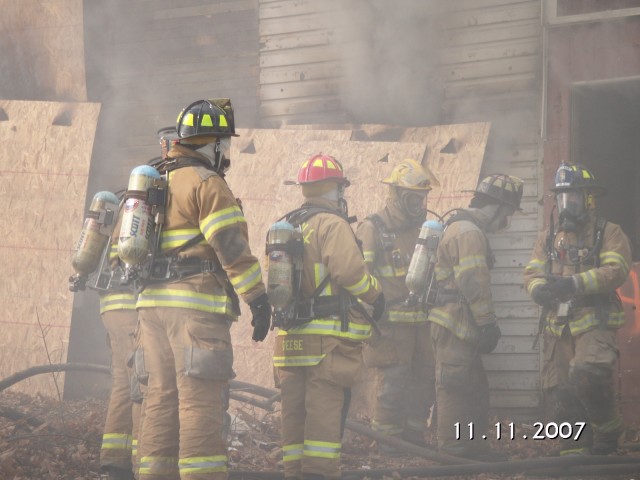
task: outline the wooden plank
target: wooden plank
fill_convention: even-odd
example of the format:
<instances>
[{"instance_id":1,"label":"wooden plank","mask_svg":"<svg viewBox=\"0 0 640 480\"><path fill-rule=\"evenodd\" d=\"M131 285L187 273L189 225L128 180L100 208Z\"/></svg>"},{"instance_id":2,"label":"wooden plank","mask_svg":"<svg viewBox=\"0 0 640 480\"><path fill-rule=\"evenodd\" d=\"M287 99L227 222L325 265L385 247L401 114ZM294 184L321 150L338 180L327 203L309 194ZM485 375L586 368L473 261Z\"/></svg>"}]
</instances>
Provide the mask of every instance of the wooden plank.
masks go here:
<instances>
[{"instance_id":1,"label":"wooden plank","mask_svg":"<svg viewBox=\"0 0 640 480\"><path fill-rule=\"evenodd\" d=\"M4 287L0 293L4 342L0 352L0 375L4 377L34 365L66 361L73 296L68 289L68 276L73 273L70 262L83 221L86 190L94 134L100 108L99 104L12 101L0 99L0 106L7 114L9 120L0 122L0 136L5 140L0 146L0 201L11 214L0 217L0 231L4 232L0 245L0 257L5 277ZM15 389L29 394L56 395L55 387L47 375L18 384ZM64 124L56 125L64 115ZM63 389L61 376L59 387Z\"/></svg>"},{"instance_id":2,"label":"wooden plank","mask_svg":"<svg viewBox=\"0 0 640 480\"><path fill-rule=\"evenodd\" d=\"M153 11L152 17L154 20L177 19L188 17L209 16L216 16L224 13L248 10L255 10L257 7L257 0L230 0L225 2L209 2L203 5L190 7L184 6L166 9L160 9Z\"/></svg>"},{"instance_id":3,"label":"wooden plank","mask_svg":"<svg viewBox=\"0 0 640 480\"><path fill-rule=\"evenodd\" d=\"M448 81L457 81L518 74L537 73L540 67L540 60L537 54L528 56L472 62L445 66L442 70L445 76Z\"/></svg>"},{"instance_id":4,"label":"wooden plank","mask_svg":"<svg viewBox=\"0 0 640 480\"><path fill-rule=\"evenodd\" d=\"M534 244L538 234L524 234L511 229L499 234L492 234L490 237L490 241L492 249L499 250L526 249L533 249Z\"/></svg>"},{"instance_id":5,"label":"wooden plank","mask_svg":"<svg viewBox=\"0 0 640 480\"><path fill-rule=\"evenodd\" d=\"M522 56L532 56L540 54L541 44L541 39L536 37L532 37L508 42L502 41L489 44L484 43L477 45L452 46L443 49L439 57L441 64L445 65L465 63L517 57Z\"/></svg>"},{"instance_id":6,"label":"wooden plank","mask_svg":"<svg viewBox=\"0 0 640 480\"><path fill-rule=\"evenodd\" d=\"M343 65L341 61L330 61L325 62L302 65L262 68L260 71L260 83L263 87L271 84L302 81L313 80L319 80L332 78L336 78L336 73Z\"/></svg>"},{"instance_id":7,"label":"wooden plank","mask_svg":"<svg viewBox=\"0 0 640 480\"><path fill-rule=\"evenodd\" d=\"M531 0L456 0L456 2L450 6L451 8L459 12L467 10L475 10L483 8L510 5L514 5L518 3L525 3Z\"/></svg>"},{"instance_id":8,"label":"wooden plank","mask_svg":"<svg viewBox=\"0 0 640 480\"><path fill-rule=\"evenodd\" d=\"M492 354L482 356L484 366L487 371L503 372L510 371L539 371L540 363L540 355L536 352L531 353L513 354Z\"/></svg>"},{"instance_id":9,"label":"wooden plank","mask_svg":"<svg viewBox=\"0 0 640 480\"><path fill-rule=\"evenodd\" d=\"M540 2L536 0L504 6L488 7L465 11L455 12L447 16L444 20L444 24L446 28L456 28L473 27L491 25L528 20L540 20L541 10L541 6Z\"/></svg>"},{"instance_id":10,"label":"wooden plank","mask_svg":"<svg viewBox=\"0 0 640 480\"><path fill-rule=\"evenodd\" d=\"M322 45L327 45L331 44L333 35L328 30L314 30L306 32L298 32L293 34L275 35L266 36L260 39L260 52L265 52L276 51L285 49L300 48Z\"/></svg>"},{"instance_id":11,"label":"wooden plank","mask_svg":"<svg viewBox=\"0 0 640 480\"><path fill-rule=\"evenodd\" d=\"M538 38L541 31L540 20L527 19L519 22L511 22L500 24L469 28L465 27L454 29L446 29L443 35L443 44L447 46L464 45L478 45L484 43L503 41L514 41L519 39Z\"/></svg>"},{"instance_id":12,"label":"wooden plank","mask_svg":"<svg viewBox=\"0 0 640 480\"><path fill-rule=\"evenodd\" d=\"M282 34L288 34L307 31L324 29L328 25L333 25L332 18L335 14L332 12L318 12L290 17L267 19L261 19L259 23L259 33L261 37Z\"/></svg>"},{"instance_id":13,"label":"wooden plank","mask_svg":"<svg viewBox=\"0 0 640 480\"><path fill-rule=\"evenodd\" d=\"M531 348L534 340L535 333L528 335L521 335L513 336L504 334L500 339L496 348L492 354L531 354L538 351Z\"/></svg>"},{"instance_id":14,"label":"wooden plank","mask_svg":"<svg viewBox=\"0 0 640 480\"><path fill-rule=\"evenodd\" d=\"M490 389L495 390L502 390L513 391L520 390L524 391L529 390L537 391L540 387L540 377L539 372L525 371L527 372L488 372L488 380Z\"/></svg>"},{"instance_id":15,"label":"wooden plank","mask_svg":"<svg viewBox=\"0 0 640 480\"><path fill-rule=\"evenodd\" d=\"M261 21L268 19L280 18L331 11L335 12L340 10L345 7L335 0L326 0L322 2L311 0L278 0L280 1L266 3L260 0L259 13Z\"/></svg>"},{"instance_id":16,"label":"wooden plank","mask_svg":"<svg viewBox=\"0 0 640 480\"><path fill-rule=\"evenodd\" d=\"M286 65L290 66L297 65L301 65L312 64L322 62L332 62L336 60L336 52L334 46L322 46L307 47L284 51L279 51L265 52L260 55L260 68L279 67Z\"/></svg>"},{"instance_id":17,"label":"wooden plank","mask_svg":"<svg viewBox=\"0 0 640 480\"><path fill-rule=\"evenodd\" d=\"M500 94L506 92L529 92L539 87L540 83L540 76L538 72L533 72L524 74L506 75L494 78L486 78L466 80L456 80L448 81L444 87L444 97L453 101L465 98L480 98Z\"/></svg>"},{"instance_id":18,"label":"wooden plank","mask_svg":"<svg viewBox=\"0 0 640 480\"><path fill-rule=\"evenodd\" d=\"M530 301L530 296L524 291L524 285L493 285L493 283L491 288L494 302L519 302Z\"/></svg>"},{"instance_id":19,"label":"wooden plank","mask_svg":"<svg viewBox=\"0 0 640 480\"><path fill-rule=\"evenodd\" d=\"M540 406L540 396L538 392L524 391L495 390L490 392L490 404L493 409L520 408L535 408Z\"/></svg>"},{"instance_id":20,"label":"wooden plank","mask_svg":"<svg viewBox=\"0 0 640 480\"><path fill-rule=\"evenodd\" d=\"M340 79L331 78L319 80L307 80L300 82L294 82L266 85L262 85L260 89L261 97L263 101L314 97L319 96L329 96L340 89Z\"/></svg>"}]
</instances>

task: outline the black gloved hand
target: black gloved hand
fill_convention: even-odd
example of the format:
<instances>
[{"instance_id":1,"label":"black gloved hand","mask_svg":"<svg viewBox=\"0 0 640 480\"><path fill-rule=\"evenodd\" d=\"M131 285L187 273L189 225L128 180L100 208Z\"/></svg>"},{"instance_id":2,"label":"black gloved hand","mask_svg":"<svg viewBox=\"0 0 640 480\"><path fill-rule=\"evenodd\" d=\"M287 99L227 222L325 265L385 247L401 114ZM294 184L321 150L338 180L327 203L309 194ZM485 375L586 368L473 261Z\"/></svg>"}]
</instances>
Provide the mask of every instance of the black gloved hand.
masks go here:
<instances>
[{"instance_id":1,"label":"black gloved hand","mask_svg":"<svg viewBox=\"0 0 640 480\"><path fill-rule=\"evenodd\" d=\"M479 331L477 348L479 353L484 354L490 353L496 348L498 341L501 337L501 331L498 325L494 322L479 327Z\"/></svg>"},{"instance_id":2,"label":"black gloved hand","mask_svg":"<svg viewBox=\"0 0 640 480\"><path fill-rule=\"evenodd\" d=\"M373 309L372 316L373 320L377 322L381 319L385 312L386 308L386 303L383 292L376 298L376 299L372 305Z\"/></svg>"},{"instance_id":3,"label":"black gloved hand","mask_svg":"<svg viewBox=\"0 0 640 480\"><path fill-rule=\"evenodd\" d=\"M252 336L252 340L260 342L264 340L266 337L270 328L271 322L271 306L268 301L268 295L265 293L260 296L249 303L249 305L252 315L252 319L251 324L254 328Z\"/></svg>"},{"instance_id":4,"label":"black gloved hand","mask_svg":"<svg viewBox=\"0 0 640 480\"><path fill-rule=\"evenodd\" d=\"M576 284L572 276L567 277L554 276L549 279L547 286L548 286L549 290L553 292L557 299L561 301L566 301L572 298L576 293Z\"/></svg>"},{"instance_id":5,"label":"black gloved hand","mask_svg":"<svg viewBox=\"0 0 640 480\"><path fill-rule=\"evenodd\" d=\"M531 295L534 302L538 305L545 307L550 307L557 298L555 292L550 289L548 284L544 284L537 287L533 290Z\"/></svg>"}]
</instances>

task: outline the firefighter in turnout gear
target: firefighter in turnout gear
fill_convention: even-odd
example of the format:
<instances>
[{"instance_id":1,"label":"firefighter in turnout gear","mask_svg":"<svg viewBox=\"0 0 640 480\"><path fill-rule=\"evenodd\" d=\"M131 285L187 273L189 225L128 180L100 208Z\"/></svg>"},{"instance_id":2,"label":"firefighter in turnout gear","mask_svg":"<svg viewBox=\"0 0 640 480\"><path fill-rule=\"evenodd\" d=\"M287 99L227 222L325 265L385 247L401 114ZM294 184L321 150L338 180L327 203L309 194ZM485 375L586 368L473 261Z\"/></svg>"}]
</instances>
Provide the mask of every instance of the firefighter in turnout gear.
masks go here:
<instances>
[{"instance_id":1,"label":"firefighter in turnout gear","mask_svg":"<svg viewBox=\"0 0 640 480\"><path fill-rule=\"evenodd\" d=\"M164 220L154 261L137 302L142 350L136 357L136 370L148 374L145 396L145 410L139 447L139 477L143 480L177 479L204 480L227 478L227 450L224 429L224 419L228 403L228 382L234 376L230 327L239 315L238 295L248 304L252 314L253 340L263 341L270 327L271 308L268 302L259 262L249 249L247 223L240 207L224 179L224 172L229 167L228 149L230 137L235 135L233 110L229 99L198 100L187 107L178 116L176 132L166 132L161 139L165 158L155 166L161 174L167 176L168 192Z\"/></svg>"},{"instance_id":2,"label":"firefighter in turnout gear","mask_svg":"<svg viewBox=\"0 0 640 480\"><path fill-rule=\"evenodd\" d=\"M390 186L385 208L369 216L358 225L357 236L362 243L365 261L369 270L379 281L386 300L387 312L380 324L381 335L374 335L364 350L365 365L377 369L378 381L375 411L372 426L378 432L399 437L420 445L424 445L424 434L430 410L435 400L435 375L433 354L426 311L422 304L406 305L409 290L405 284L405 279L421 226L425 220L428 191L440 184L432 173L414 160L408 159L397 165L383 182ZM378 448L384 453L393 453L392 448L380 443Z\"/></svg>"},{"instance_id":3,"label":"firefighter in turnout gear","mask_svg":"<svg viewBox=\"0 0 640 480\"><path fill-rule=\"evenodd\" d=\"M341 164L335 158L325 155L316 155L304 162L298 173L297 181L284 183L300 185L305 200L301 207L283 217L301 232L303 252L293 316L284 323L278 322L279 330L275 341L274 363L282 397L282 439L285 478L310 480L340 477L341 440L350 399L350 391L362 367L362 342L370 336L371 322L380 317L384 310L384 297L378 287L376 279L368 273L354 234L348 223L343 191L350 184L344 176ZM358 300L373 305L373 319Z\"/></svg>"},{"instance_id":4,"label":"firefighter in turnout gear","mask_svg":"<svg viewBox=\"0 0 640 480\"><path fill-rule=\"evenodd\" d=\"M104 429L100 457L101 470L107 472L109 480L130 480L134 478L133 473L136 464L138 435L142 398L138 393L135 377L127 364L135 349L135 333L138 323L138 315L136 309L136 294L130 286L117 288L100 294L100 313L108 335L108 342L111 352L112 386ZM109 244L109 261L115 277L122 272L122 266L117 254L117 233L120 227L121 214L114 230L115 234Z\"/></svg>"},{"instance_id":5,"label":"firefighter in turnout gear","mask_svg":"<svg viewBox=\"0 0 640 480\"><path fill-rule=\"evenodd\" d=\"M493 174L481 180L467 209L460 209L447 220L437 251L436 279L438 288L436 304L430 311L428 319L431 323L431 332L436 362L436 389L438 448L443 453L484 461L494 461L506 459L498 452L491 452L482 437L488 426L489 394L487 379L480 355L489 353L494 350L501 335L496 319L490 285L490 270L493 265L493 257L486 234L501 231L509 226L511 216L520 208L523 186L521 179L503 174ZM457 439L455 424L466 427L470 423L474 424L475 436L473 440L463 431Z\"/></svg>"},{"instance_id":6,"label":"firefighter in turnout gear","mask_svg":"<svg viewBox=\"0 0 640 480\"><path fill-rule=\"evenodd\" d=\"M594 214L595 198L607 192L584 166L561 163L556 172L554 192L560 225L555 226L552 215L548 231L541 233L535 245L532 258L525 269L525 286L535 303L542 307L540 328L543 332L543 365L541 382L546 402L559 422L585 422L587 426L578 440L564 440L559 454L608 454L616 451L618 438L622 431L622 422L616 399L615 374L619 354L616 335L624 320L624 312L616 291L627 279L631 264L630 242L620 227Z\"/></svg>"},{"instance_id":7,"label":"firefighter in turnout gear","mask_svg":"<svg viewBox=\"0 0 640 480\"><path fill-rule=\"evenodd\" d=\"M133 398L131 388L133 379L128 368L128 361L134 350L134 333L137 325L136 296L131 287L120 285L117 279L122 272L122 266L116 253L122 210L118 208L119 198L110 192L98 192L92 201L72 264L77 273L70 278L70 291L76 291L88 288L98 291L101 317L107 333L107 343L111 352L111 366L112 384L101 444L100 457L101 478L112 480L132 480L140 414L140 399Z\"/></svg>"}]
</instances>

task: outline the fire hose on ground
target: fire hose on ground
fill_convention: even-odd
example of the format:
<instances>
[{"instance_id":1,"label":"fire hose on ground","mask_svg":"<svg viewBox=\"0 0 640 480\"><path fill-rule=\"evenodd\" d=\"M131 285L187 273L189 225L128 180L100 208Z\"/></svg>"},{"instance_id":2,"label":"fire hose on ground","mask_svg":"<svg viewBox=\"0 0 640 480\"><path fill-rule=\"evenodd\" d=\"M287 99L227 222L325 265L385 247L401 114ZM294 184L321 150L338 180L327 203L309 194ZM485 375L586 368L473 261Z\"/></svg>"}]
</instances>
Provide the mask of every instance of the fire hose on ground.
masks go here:
<instances>
[{"instance_id":1,"label":"fire hose on ground","mask_svg":"<svg viewBox=\"0 0 640 480\"><path fill-rule=\"evenodd\" d=\"M342 479L379 478L396 474L405 477L437 477L489 473L504 474L525 472L533 475L555 477L578 475L587 475L591 476L636 473L640 472L640 458L605 456L583 456L551 457L490 463L478 462L439 453L432 450L381 434L363 425L347 419L345 427L358 434L370 437L379 442L388 444L407 453L435 461L445 465L420 467L385 469L366 469L342 472ZM241 381L231 380L230 385L232 399L253 405L268 411L274 411L273 404L280 401L280 393L275 390ZM102 365L78 363L64 363L35 366L16 373L0 381L0 392L23 380L36 375L66 371L90 371L99 373L110 374L110 367ZM285 478L281 472L267 472L237 471L230 470L229 474L230 478L275 480ZM637 449L637 444L624 444L620 446L632 450ZM6 414L15 416L18 412L11 410ZM247 393L263 399L259 399L246 395Z\"/></svg>"}]
</instances>

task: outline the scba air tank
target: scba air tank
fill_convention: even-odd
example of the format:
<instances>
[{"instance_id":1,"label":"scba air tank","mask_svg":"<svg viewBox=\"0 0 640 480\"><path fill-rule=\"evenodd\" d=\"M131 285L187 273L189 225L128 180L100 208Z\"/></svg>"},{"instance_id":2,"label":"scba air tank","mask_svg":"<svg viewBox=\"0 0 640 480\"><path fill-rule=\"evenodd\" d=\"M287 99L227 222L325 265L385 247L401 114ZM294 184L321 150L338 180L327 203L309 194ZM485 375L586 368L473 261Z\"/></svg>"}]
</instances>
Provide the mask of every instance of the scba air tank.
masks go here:
<instances>
[{"instance_id":1,"label":"scba air tank","mask_svg":"<svg viewBox=\"0 0 640 480\"><path fill-rule=\"evenodd\" d=\"M118 243L118 255L122 261L128 265L139 265L145 261L152 248L154 225L152 206L147 203L148 192L160 177L158 171L151 166L143 165L133 169L130 176L123 211L122 223Z\"/></svg>"},{"instance_id":2,"label":"scba air tank","mask_svg":"<svg viewBox=\"0 0 640 480\"><path fill-rule=\"evenodd\" d=\"M285 221L280 221L273 224L268 231L267 240L268 270L267 292L270 304L275 308L284 308L291 302L293 294L293 284L294 262L289 247L294 237L295 229L291 224Z\"/></svg>"},{"instance_id":3,"label":"scba air tank","mask_svg":"<svg viewBox=\"0 0 640 480\"><path fill-rule=\"evenodd\" d=\"M440 222L433 220L428 220L423 223L419 235L410 263L405 281L406 285L410 292L410 298L419 297L424 293L430 280L428 277L429 272L436 261L436 253L438 244L443 232L443 226Z\"/></svg>"},{"instance_id":4,"label":"scba air tank","mask_svg":"<svg viewBox=\"0 0 640 480\"><path fill-rule=\"evenodd\" d=\"M72 258L72 266L77 274L84 276L91 274L97 269L114 227L115 219L118 209L119 201L116 195L107 191L102 191L95 194L89 207L77 245L76 250Z\"/></svg>"}]
</instances>

